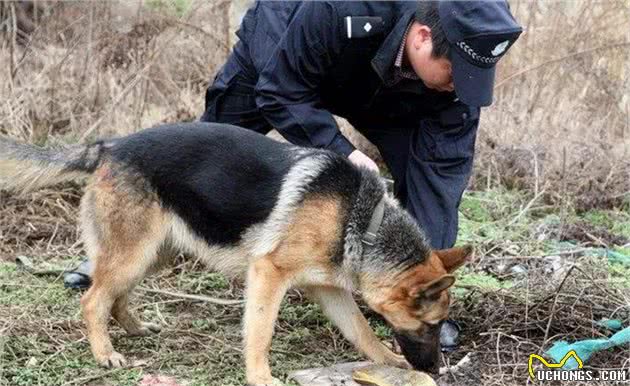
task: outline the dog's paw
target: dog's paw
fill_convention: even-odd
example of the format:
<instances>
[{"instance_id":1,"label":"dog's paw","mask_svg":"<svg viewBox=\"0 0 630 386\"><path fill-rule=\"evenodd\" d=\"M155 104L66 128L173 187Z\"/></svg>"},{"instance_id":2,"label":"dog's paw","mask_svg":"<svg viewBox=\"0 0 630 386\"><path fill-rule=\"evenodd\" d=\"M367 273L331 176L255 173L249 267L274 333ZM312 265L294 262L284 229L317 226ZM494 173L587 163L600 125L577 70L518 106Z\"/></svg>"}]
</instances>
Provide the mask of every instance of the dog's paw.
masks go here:
<instances>
[{"instance_id":1,"label":"dog's paw","mask_svg":"<svg viewBox=\"0 0 630 386\"><path fill-rule=\"evenodd\" d=\"M137 337L147 336L150 335L159 333L161 330L161 326L158 324L153 323L143 322L141 327L139 329L131 331L128 332L128 336Z\"/></svg>"},{"instance_id":2,"label":"dog's paw","mask_svg":"<svg viewBox=\"0 0 630 386\"><path fill-rule=\"evenodd\" d=\"M412 367L410 363L401 355L393 354L391 358L387 360L387 364L391 366L392 366L405 369L412 369Z\"/></svg>"},{"instance_id":3,"label":"dog's paw","mask_svg":"<svg viewBox=\"0 0 630 386\"><path fill-rule=\"evenodd\" d=\"M110 355L97 359L98 363L102 366L108 368L118 368L125 367L127 364L125 357L121 354L115 351L113 351Z\"/></svg>"}]
</instances>

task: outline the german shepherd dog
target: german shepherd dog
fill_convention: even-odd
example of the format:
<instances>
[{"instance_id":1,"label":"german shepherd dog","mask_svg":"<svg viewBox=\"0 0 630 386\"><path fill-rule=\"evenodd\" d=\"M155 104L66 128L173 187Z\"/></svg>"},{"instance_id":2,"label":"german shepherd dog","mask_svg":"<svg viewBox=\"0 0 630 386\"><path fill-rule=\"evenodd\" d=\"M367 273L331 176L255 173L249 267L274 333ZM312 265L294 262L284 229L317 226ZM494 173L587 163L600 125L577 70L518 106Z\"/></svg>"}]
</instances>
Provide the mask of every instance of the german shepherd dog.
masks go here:
<instances>
[{"instance_id":1,"label":"german shepherd dog","mask_svg":"<svg viewBox=\"0 0 630 386\"><path fill-rule=\"evenodd\" d=\"M90 179L81 202L80 229L88 256L95 264L92 287L80 299L91 349L98 364L109 367L125 366L127 360L112 348L107 326L110 315L131 335L143 335L160 331L157 325L139 321L128 308L128 298L135 285L179 250L197 256L212 268L228 274L240 274L246 278L246 299L243 327L247 383L257 385L273 383L268 357L274 326L283 297L290 287L299 287L316 302L350 342L374 362L431 371L436 368L439 352L439 323L447 317L450 299L448 289L456 279L450 274L468 259L471 248L432 250L413 218L386 191L385 185L376 173L352 165L347 159L332 152L281 143L245 129L223 124L190 123L164 125L119 138L55 149L41 148L5 139L0 140L0 187L21 192L87 175ZM377 339L352 297L353 291L359 291L368 306L387 320L394 332L405 357L394 354Z\"/></svg>"}]
</instances>

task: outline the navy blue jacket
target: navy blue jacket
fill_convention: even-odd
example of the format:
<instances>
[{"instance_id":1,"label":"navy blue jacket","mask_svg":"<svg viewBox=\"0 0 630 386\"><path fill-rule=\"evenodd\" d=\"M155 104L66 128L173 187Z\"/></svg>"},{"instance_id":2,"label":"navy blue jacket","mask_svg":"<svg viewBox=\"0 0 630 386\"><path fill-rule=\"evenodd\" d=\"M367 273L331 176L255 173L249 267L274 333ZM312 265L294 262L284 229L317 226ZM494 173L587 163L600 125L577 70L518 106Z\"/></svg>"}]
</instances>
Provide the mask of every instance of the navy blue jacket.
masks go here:
<instances>
[{"instance_id":1,"label":"navy blue jacket","mask_svg":"<svg viewBox=\"0 0 630 386\"><path fill-rule=\"evenodd\" d=\"M265 1L257 4L248 11L237 34L240 40L234 48L234 55L256 83L256 101L268 122L291 142L302 145L326 148L347 155L355 148L342 136L332 114L344 117L360 129L379 128L412 128L423 127L434 133L467 125L478 125L479 109L469 107L457 102L455 93L431 91L420 81L404 81L391 88L384 87L384 80L389 76L405 31L412 19L417 5L414 1L388 2L320 2L271 2ZM382 25L375 27L366 37L348 38L346 20L348 16L374 16L382 18ZM457 144L449 141L455 148L441 149L454 156L472 156L471 149L456 149Z\"/></svg>"}]
</instances>

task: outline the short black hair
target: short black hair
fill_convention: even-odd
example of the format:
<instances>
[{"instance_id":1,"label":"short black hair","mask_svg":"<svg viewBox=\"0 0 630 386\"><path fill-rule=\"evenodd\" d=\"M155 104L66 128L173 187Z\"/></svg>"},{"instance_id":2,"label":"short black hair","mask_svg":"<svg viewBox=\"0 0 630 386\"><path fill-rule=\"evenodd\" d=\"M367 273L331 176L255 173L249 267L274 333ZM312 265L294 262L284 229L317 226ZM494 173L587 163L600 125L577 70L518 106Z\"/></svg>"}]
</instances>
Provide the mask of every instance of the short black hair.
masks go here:
<instances>
[{"instance_id":1,"label":"short black hair","mask_svg":"<svg viewBox=\"0 0 630 386\"><path fill-rule=\"evenodd\" d=\"M433 47L432 54L433 57L438 58L446 57L448 55L450 48L449 44L441 24L438 11L438 1L432 0L434 1L420 1L415 14L415 21L419 23L427 26L431 29L432 43Z\"/></svg>"}]
</instances>

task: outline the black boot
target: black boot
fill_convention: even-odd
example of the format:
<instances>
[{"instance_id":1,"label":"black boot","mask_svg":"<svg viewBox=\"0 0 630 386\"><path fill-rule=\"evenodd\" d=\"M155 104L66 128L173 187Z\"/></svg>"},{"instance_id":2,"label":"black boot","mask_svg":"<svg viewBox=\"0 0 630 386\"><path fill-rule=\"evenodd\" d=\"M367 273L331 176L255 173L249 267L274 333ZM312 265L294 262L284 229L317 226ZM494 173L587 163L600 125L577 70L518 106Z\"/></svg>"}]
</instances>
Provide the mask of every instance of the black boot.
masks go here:
<instances>
[{"instance_id":1,"label":"black boot","mask_svg":"<svg viewBox=\"0 0 630 386\"><path fill-rule=\"evenodd\" d=\"M91 260L87 259L82 262L79 265L75 270L66 272L64 275L64 284L66 288L83 289L88 288L91 284L91 276L93 272L93 264Z\"/></svg>"},{"instance_id":2,"label":"black boot","mask_svg":"<svg viewBox=\"0 0 630 386\"><path fill-rule=\"evenodd\" d=\"M442 352L449 352L454 351L457 347L459 343L459 338L460 328L458 324L454 321L449 319L444 321L441 326L440 333L440 343Z\"/></svg>"}]
</instances>

